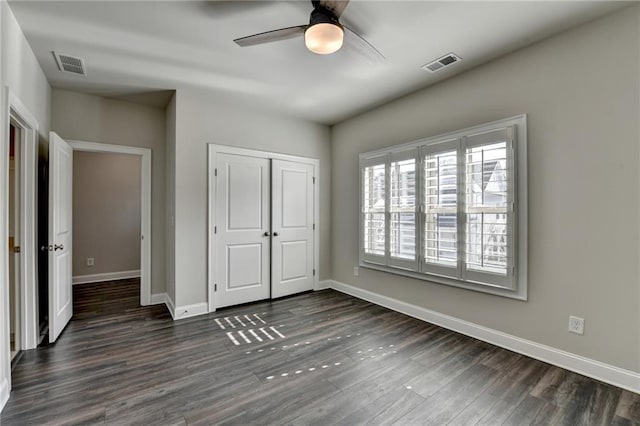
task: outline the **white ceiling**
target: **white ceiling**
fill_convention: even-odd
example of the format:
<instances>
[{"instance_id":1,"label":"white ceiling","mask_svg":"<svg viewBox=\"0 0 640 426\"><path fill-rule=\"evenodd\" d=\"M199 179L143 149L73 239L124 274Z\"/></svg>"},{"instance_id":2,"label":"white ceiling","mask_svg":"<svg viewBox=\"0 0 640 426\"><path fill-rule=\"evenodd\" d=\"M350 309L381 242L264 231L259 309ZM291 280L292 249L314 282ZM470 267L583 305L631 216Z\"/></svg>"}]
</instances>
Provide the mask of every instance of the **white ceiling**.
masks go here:
<instances>
[{"instance_id":1,"label":"white ceiling","mask_svg":"<svg viewBox=\"0 0 640 426\"><path fill-rule=\"evenodd\" d=\"M242 103L326 124L333 124L378 105L461 72L489 60L625 6L623 2L601 1L486 2L426 1L351 1L341 20L362 34L387 57L385 61L373 65L356 52L344 48L334 55L320 56L306 51L302 38L241 49L232 42L234 38L279 28L307 23L312 4L308 1L277 2L269 1L202 2L188 1L64 1L44 1L10 1L10 5L52 86L106 96L128 96L162 90L188 88L200 90L226 102ZM82 57L89 74L85 77L58 71L52 51ZM463 61L433 75L420 69L422 65L451 51L462 57ZM166 103L166 96L157 96L149 98Z\"/></svg>"}]
</instances>

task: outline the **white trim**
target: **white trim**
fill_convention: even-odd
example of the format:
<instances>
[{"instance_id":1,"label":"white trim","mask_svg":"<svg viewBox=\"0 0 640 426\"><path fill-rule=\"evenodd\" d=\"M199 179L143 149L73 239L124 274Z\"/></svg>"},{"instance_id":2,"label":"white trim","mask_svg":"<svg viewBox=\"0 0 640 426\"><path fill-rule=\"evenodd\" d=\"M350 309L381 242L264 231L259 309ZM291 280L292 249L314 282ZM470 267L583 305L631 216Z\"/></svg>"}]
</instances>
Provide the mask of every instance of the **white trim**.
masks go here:
<instances>
[{"instance_id":1,"label":"white trim","mask_svg":"<svg viewBox=\"0 0 640 426\"><path fill-rule=\"evenodd\" d=\"M174 311L175 311L173 302L167 293L157 293L151 295L151 304L154 305L164 304L172 317L175 321L175 316Z\"/></svg>"},{"instance_id":2,"label":"white trim","mask_svg":"<svg viewBox=\"0 0 640 426\"><path fill-rule=\"evenodd\" d=\"M151 305L162 304L166 304L168 296L166 292L164 293L156 293L151 295Z\"/></svg>"},{"instance_id":3,"label":"white trim","mask_svg":"<svg viewBox=\"0 0 640 426\"><path fill-rule=\"evenodd\" d=\"M207 144L208 150L207 180L208 184L207 193L207 245L208 249L207 266L208 312L216 312L214 287L215 283L215 237L211 238L215 224L215 202L216 198L215 189L215 178L214 174L216 154L220 153L260 158L281 160L314 165L314 221L315 225L314 238L314 268L316 272L314 279L314 289L318 289L320 272L319 252L320 242L320 160L313 158L242 148L217 144Z\"/></svg>"},{"instance_id":4,"label":"white trim","mask_svg":"<svg viewBox=\"0 0 640 426\"><path fill-rule=\"evenodd\" d=\"M124 279L137 278L141 276L141 270L132 270L130 271L122 271L116 272L95 274L78 276L73 276L72 280L72 284L76 285L99 282L108 281L120 280Z\"/></svg>"},{"instance_id":5,"label":"white trim","mask_svg":"<svg viewBox=\"0 0 640 426\"><path fill-rule=\"evenodd\" d=\"M8 400L10 395L10 393L9 382L4 378L0 380L0 411L1 413L2 409Z\"/></svg>"},{"instance_id":6,"label":"white trim","mask_svg":"<svg viewBox=\"0 0 640 426\"><path fill-rule=\"evenodd\" d=\"M208 313L208 304L204 302L188 305L180 306L176 307L173 312L173 316L174 320L178 320L206 314Z\"/></svg>"},{"instance_id":7,"label":"white trim","mask_svg":"<svg viewBox=\"0 0 640 426\"><path fill-rule=\"evenodd\" d=\"M332 280L322 280L324 281L319 281L317 286L314 289L314 291L319 291L328 289L332 288Z\"/></svg>"},{"instance_id":8,"label":"white trim","mask_svg":"<svg viewBox=\"0 0 640 426\"><path fill-rule=\"evenodd\" d=\"M169 294L167 292L166 297L166 299L165 304L173 320L175 320L176 319L175 314L175 304L173 301L173 300Z\"/></svg>"},{"instance_id":9,"label":"white trim","mask_svg":"<svg viewBox=\"0 0 640 426\"><path fill-rule=\"evenodd\" d=\"M140 299L141 305L145 306L151 304L151 252L152 248L151 243L152 236L151 229L151 199L152 189L151 176L152 154L151 149L119 145L89 142L74 140L66 140L75 151L111 153L141 156L141 255L140 276L141 280L140 291Z\"/></svg>"},{"instance_id":10,"label":"white trim","mask_svg":"<svg viewBox=\"0 0 640 426\"><path fill-rule=\"evenodd\" d=\"M528 340L493 329L392 298L347 284L331 280L330 285L333 289L341 292L445 328L548 363L619 387L640 394L640 372L634 372L559 349Z\"/></svg>"},{"instance_id":11,"label":"white trim","mask_svg":"<svg viewBox=\"0 0 640 426\"><path fill-rule=\"evenodd\" d=\"M38 136L39 123L17 96L7 86L7 142L9 123L13 120L20 129L22 137L19 145L20 153L18 157L20 162L19 168L20 196L20 228L19 243L21 248L19 264L20 290L20 336L19 349L36 349L38 338L38 311L36 266L37 262L36 217L36 194L37 174Z\"/></svg>"}]
</instances>

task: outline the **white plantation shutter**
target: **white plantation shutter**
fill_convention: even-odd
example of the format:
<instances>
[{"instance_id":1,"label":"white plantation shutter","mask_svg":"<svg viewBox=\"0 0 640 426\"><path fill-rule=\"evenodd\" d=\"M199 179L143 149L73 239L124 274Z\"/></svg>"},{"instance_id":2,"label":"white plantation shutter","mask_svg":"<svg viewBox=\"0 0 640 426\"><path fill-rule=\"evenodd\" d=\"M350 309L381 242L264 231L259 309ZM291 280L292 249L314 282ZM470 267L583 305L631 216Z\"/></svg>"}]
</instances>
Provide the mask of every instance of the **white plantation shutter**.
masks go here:
<instances>
[{"instance_id":1,"label":"white plantation shutter","mask_svg":"<svg viewBox=\"0 0 640 426\"><path fill-rule=\"evenodd\" d=\"M361 192L362 196L361 203L361 241L361 251L363 259L373 263L386 264L387 222L386 218L387 192L387 184L386 155L361 161Z\"/></svg>"},{"instance_id":2,"label":"white plantation shutter","mask_svg":"<svg viewBox=\"0 0 640 426\"><path fill-rule=\"evenodd\" d=\"M514 228L513 224L514 184L513 131L511 127L462 138L465 161L465 203L464 207L465 221L464 262L463 279L492 284L504 287L513 287L514 246L513 241Z\"/></svg>"},{"instance_id":3,"label":"white plantation shutter","mask_svg":"<svg viewBox=\"0 0 640 426\"><path fill-rule=\"evenodd\" d=\"M423 253L422 271L446 276L457 277L458 273L458 218L458 166L457 162L459 139L454 139L435 144L424 146L422 150L423 178L423 229L422 233Z\"/></svg>"},{"instance_id":4,"label":"white plantation shutter","mask_svg":"<svg viewBox=\"0 0 640 426\"><path fill-rule=\"evenodd\" d=\"M409 150L390 154L389 177L390 175L389 218L390 240L389 265L414 270L417 266L417 213L417 149Z\"/></svg>"},{"instance_id":5,"label":"white plantation shutter","mask_svg":"<svg viewBox=\"0 0 640 426\"><path fill-rule=\"evenodd\" d=\"M360 265L380 270L445 284L526 300L526 230L526 116L519 116L391 148L360 155Z\"/></svg>"}]
</instances>

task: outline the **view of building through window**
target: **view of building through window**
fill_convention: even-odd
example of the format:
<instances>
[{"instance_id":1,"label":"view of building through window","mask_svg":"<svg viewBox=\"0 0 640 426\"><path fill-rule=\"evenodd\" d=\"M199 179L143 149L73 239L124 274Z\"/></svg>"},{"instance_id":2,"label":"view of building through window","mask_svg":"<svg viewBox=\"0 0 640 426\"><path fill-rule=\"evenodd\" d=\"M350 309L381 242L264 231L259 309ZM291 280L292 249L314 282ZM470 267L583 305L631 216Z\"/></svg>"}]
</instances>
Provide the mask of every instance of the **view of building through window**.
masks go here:
<instances>
[{"instance_id":1,"label":"view of building through window","mask_svg":"<svg viewBox=\"0 0 640 426\"><path fill-rule=\"evenodd\" d=\"M467 268L502 274L506 274L507 262L507 213L508 205L507 156L506 143L503 142L466 149L466 169L467 217L467 259Z\"/></svg>"},{"instance_id":2,"label":"view of building through window","mask_svg":"<svg viewBox=\"0 0 640 426\"><path fill-rule=\"evenodd\" d=\"M385 163L364 168L363 184L364 188L363 210L364 214L364 244L365 252L372 254L384 256L385 252Z\"/></svg>"},{"instance_id":3,"label":"view of building through window","mask_svg":"<svg viewBox=\"0 0 640 426\"><path fill-rule=\"evenodd\" d=\"M402 259L415 260L416 240L416 161L414 157L406 160L391 162L390 169L391 186L390 209L390 256Z\"/></svg>"}]
</instances>

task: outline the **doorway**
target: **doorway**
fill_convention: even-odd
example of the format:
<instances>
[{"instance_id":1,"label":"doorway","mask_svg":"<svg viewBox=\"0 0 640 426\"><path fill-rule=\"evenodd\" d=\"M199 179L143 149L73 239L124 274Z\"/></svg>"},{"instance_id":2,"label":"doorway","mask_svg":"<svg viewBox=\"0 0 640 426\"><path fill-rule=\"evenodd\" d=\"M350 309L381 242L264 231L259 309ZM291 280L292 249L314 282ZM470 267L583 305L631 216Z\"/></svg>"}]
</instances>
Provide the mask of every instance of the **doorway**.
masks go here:
<instances>
[{"instance_id":1,"label":"doorway","mask_svg":"<svg viewBox=\"0 0 640 426\"><path fill-rule=\"evenodd\" d=\"M137 235L139 242L140 305L150 305L151 241L151 149L77 141L67 141L61 138L54 132L50 132L49 143L49 238L48 245L49 287L49 342L54 343L73 315L72 263L73 257L73 223L72 216L73 204L72 200L73 184L73 154L79 152L122 154L136 157L140 165L139 194L139 207L140 217ZM99 222L93 226L100 226Z\"/></svg>"},{"instance_id":2,"label":"doorway","mask_svg":"<svg viewBox=\"0 0 640 426\"><path fill-rule=\"evenodd\" d=\"M5 155L7 171L6 191L7 209L5 234L6 238L3 249L7 250L8 289L7 294L7 321L9 325L9 335L3 336L0 348L5 348L10 360L15 363L21 351L36 348L38 340L37 326L38 322L37 304L36 267L37 252L36 243L36 182L37 172L36 168L38 139L38 123L16 96L9 90L7 98L7 126Z\"/></svg>"},{"instance_id":3,"label":"doorway","mask_svg":"<svg viewBox=\"0 0 640 426\"><path fill-rule=\"evenodd\" d=\"M318 247L317 230L318 204L317 175L319 160L216 145L209 145L209 312L219 308L271 298L276 298L315 289L318 282L316 267L318 263Z\"/></svg>"},{"instance_id":4,"label":"doorway","mask_svg":"<svg viewBox=\"0 0 640 426\"><path fill-rule=\"evenodd\" d=\"M126 264L127 253L117 258L106 253L112 253L120 248L116 246L101 247L101 242L107 243L98 236L101 241L94 241L93 247L97 250L105 249L105 257L111 258L102 264L96 264L97 259L86 251L91 249L85 247L75 247L73 256L74 270L80 270L74 282L79 283L95 282L109 280L135 278L140 277L140 305L151 305L151 149L80 141L68 141L74 153L80 156L105 154L120 163L124 168L128 165L135 165L139 177L135 180L139 186L135 192L139 198L135 200L131 199L133 189L122 180L129 180L134 178L130 170L112 178L121 180L122 187L117 188L112 185L102 188L111 191L129 191L127 204L113 210L113 214L122 215L119 219L122 226L120 231L131 238L131 227L137 228L138 243L130 242L139 253L128 253L136 259L135 264L139 265L139 269L131 269L126 266L116 266ZM95 222L91 217L80 225L89 228L99 226L99 221ZM139 213L138 220L133 221L127 212L133 209ZM90 195L93 189L89 186L83 188L85 195ZM106 193L95 195L116 197L119 195ZM82 244L92 244L85 239ZM80 187L74 183L74 191ZM74 237L74 243L82 242ZM81 250L75 254L76 249ZM76 176L74 170L74 181Z\"/></svg>"},{"instance_id":5,"label":"doorway","mask_svg":"<svg viewBox=\"0 0 640 426\"><path fill-rule=\"evenodd\" d=\"M20 253L20 200L21 196L20 173L20 128L10 121L9 132L9 164L8 217L9 286L10 359L13 366L22 347L20 331L21 327L20 303L21 285L19 265Z\"/></svg>"},{"instance_id":6,"label":"doorway","mask_svg":"<svg viewBox=\"0 0 640 426\"><path fill-rule=\"evenodd\" d=\"M101 153L75 151L73 158L73 251L72 272L74 285L138 278L140 274L141 174L141 162L139 157L125 154Z\"/></svg>"}]
</instances>

